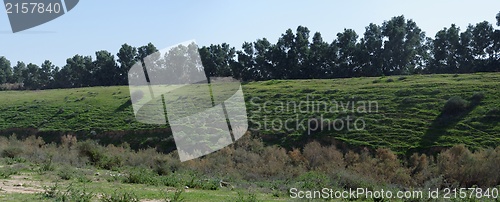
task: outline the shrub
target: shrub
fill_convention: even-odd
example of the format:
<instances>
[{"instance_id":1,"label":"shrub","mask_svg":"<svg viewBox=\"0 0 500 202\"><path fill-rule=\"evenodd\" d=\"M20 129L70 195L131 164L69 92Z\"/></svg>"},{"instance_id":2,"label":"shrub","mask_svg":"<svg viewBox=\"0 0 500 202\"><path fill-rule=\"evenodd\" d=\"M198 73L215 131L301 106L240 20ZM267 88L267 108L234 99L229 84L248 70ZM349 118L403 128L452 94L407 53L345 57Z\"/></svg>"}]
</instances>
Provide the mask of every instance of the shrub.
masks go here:
<instances>
[{"instance_id":1,"label":"shrub","mask_svg":"<svg viewBox=\"0 0 500 202\"><path fill-rule=\"evenodd\" d=\"M301 185L301 188L306 189L312 190L315 189L320 189L323 187L329 187L331 183L330 179L327 175L320 172L312 171L311 171L299 176L298 181Z\"/></svg>"},{"instance_id":2,"label":"shrub","mask_svg":"<svg viewBox=\"0 0 500 202\"><path fill-rule=\"evenodd\" d=\"M174 192L172 197L170 198L168 194L167 195L165 199L165 201L176 202L181 202L186 200L184 199L186 198L182 197L182 194L184 193L184 189L182 187L178 187Z\"/></svg>"},{"instance_id":3,"label":"shrub","mask_svg":"<svg viewBox=\"0 0 500 202\"><path fill-rule=\"evenodd\" d=\"M468 105L468 102L462 98L457 96L456 96L449 98L445 104L444 108L443 109L443 114L446 114L451 115L460 113L467 109Z\"/></svg>"},{"instance_id":4,"label":"shrub","mask_svg":"<svg viewBox=\"0 0 500 202\"><path fill-rule=\"evenodd\" d=\"M87 141L82 142L77 145L77 148L80 156L85 157L87 157L92 164L97 165L106 158L102 149L98 144L92 141L87 140Z\"/></svg>"},{"instance_id":5,"label":"shrub","mask_svg":"<svg viewBox=\"0 0 500 202\"><path fill-rule=\"evenodd\" d=\"M102 159L99 163L99 167L109 170L116 170L121 167L123 166L123 161L122 157L118 156L114 156L108 157L106 155L106 157Z\"/></svg>"},{"instance_id":6,"label":"shrub","mask_svg":"<svg viewBox=\"0 0 500 202\"><path fill-rule=\"evenodd\" d=\"M399 81L406 80L408 78L403 76L398 78Z\"/></svg>"},{"instance_id":7,"label":"shrub","mask_svg":"<svg viewBox=\"0 0 500 202\"><path fill-rule=\"evenodd\" d=\"M19 173L17 170L9 167L3 167L5 168L0 168L0 179L6 179L10 177L11 175L15 175Z\"/></svg>"},{"instance_id":8,"label":"shrub","mask_svg":"<svg viewBox=\"0 0 500 202\"><path fill-rule=\"evenodd\" d=\"M306 144L303 150L303 154L305 158L309 162L308 167L312 170L321 170L325 171L342 167L344 166L343 154L337 150L334 146L325 147L316 141Z\"/></svg>"},{"instance_id":9,"label":"shrub","mask_svg":"<svg viewBox=\"0 0 500 202\"><path fill-rule=\"evenodd\" d=\"M144 168L137 168L139 169L134 169L130 170L128 174L124 180L125 183L140 184L157 185L158 183L158 175L157 175L149 170Z\"/></svg>"},{"instance_id":10,"label":"shrub","mask_svg":"<svg viewBox=\"0 0 500 202\"><path fill-rule=\"evenodd\" d=\"M1 155L2 157L13 158L20 156L23 152L24 151L20 148L16 146L12 146L10 147L9 147L3 150Z\"/></svg>"},{"instance_id":11,"label":"shrub","mask_svg":"<svg viewBox=\"0 0 500 202\"><path fill-rule=\"evenodd\" d=\"M500 148L494 149L486 149L474 152L469 151L464 145L457 145L439 154L437 160L438 171L443 176L445 181L446 181L455 187L467 187L478 186L483 188L496 186L500 181L500 175L498 172L498 163L500 160Z\"/></svg>"},{"instance_id":12,"label":"shrub","mask_svg":"<svg viewBox=\"0 0 500 202\"><path fill-rule=\"evenodd\" d=\"M484 98L485 97L484 93L480 92L476 92L472 95L471 99L471 103L475 105L479 104Z\"/></svg>"},{"instance_id":13,"label":"shrub","mask_svg":"<svg viewBox=\"0 0 500 202\"><path fill-rule=\"evenodd\" d=\"M129 192L119 192L116 190L111 194L103 194L100 200L100 201L105 202L139 202L139 201L138 197L134 194Z\"/></svg>"},{"instance_id":14,"label":"shrub","mask_svg":"<svg viewBox=\"0 0 500 202\"><path fill-rule=\"evenodd\" d=\"M247 192L249 193L238 192L238 197L233 201L240 202L254 202L258 201L257 197L255 193Z\"/></svg>"},{"instance_id":15,"label":"shrub","mask_svg":"<svg viewBox=\"0 0 500 202\"><path fill-rule=\"evenodd\" d=\"M44 187L44 192L41 193L42 197L45 198L49 199L53 199L53 201L64 201L85 202L90 202L94 196L93 192L88 192L85 187L81 188L76 188L72 186L72 184L68 185L68 187L63 191L59 190L59 186L57 183L53 185L48 187Z\"/></svg>"},{"instance_id":16,"label":"shrub","mask_svg":"<svg viewBox=\"0 0 500 202\"><path fill-rule=\"evenodd\" d=\"M394 79L390 78L385 81L389 83L390 82L394 82Z\"/></svg>"}]
</instances>

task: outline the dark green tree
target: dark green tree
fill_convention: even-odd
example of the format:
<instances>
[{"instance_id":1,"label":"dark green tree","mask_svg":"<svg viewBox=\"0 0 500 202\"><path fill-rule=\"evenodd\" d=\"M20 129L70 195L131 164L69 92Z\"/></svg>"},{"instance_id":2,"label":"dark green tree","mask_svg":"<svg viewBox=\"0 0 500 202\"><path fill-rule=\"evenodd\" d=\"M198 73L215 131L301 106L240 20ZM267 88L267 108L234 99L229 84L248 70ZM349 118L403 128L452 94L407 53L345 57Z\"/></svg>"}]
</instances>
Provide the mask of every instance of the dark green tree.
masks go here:
<instances>
[{"instance_id":1,"label":"dark green tree","mask_svg":"<svg viewBox=\"0 0 500 202\"><path fill-rule=\"evenodd\" d=\"M454 73L459 72L460 64L459 62L461 45L460 42L460 29L453 23L450 28L445 28L437 32L435 38L433 42L433 47L432 51L433 55L433 59L431 63L431 67L432 73Z\"/></svg>"},{"instance_id":2,"label":"dark green tree","mask_svg":"<svg viewBox=\"0 0 500 202\"><path fill-rule=\"evenodd\" d=\"M235 48L226 43L219 45L213 45L213 44L208 47L202 47L199 51L200 55L207 78L214 77L226 77L233 76L232 67L235 62L234 57L235 59L236 52Z\"/></svg>"},{"instance_id":3,"label":"dark green tree","mask_svg":"<svg viewBox=\"0 0 500 202\"><path fill-rule=\"evenodd\" d=\"M120 79L120 73L117 65L116 64L114 57L110 52L103 50L101 51L96 52L96 59L94 62L95 72L92 72L95 82L93 85L105 86L118 85L122 82Z\"/></svg>"},{"instance_id":4,"label":"dark green tree","mask_svg":"<svg viewBox=\"0 0 500 202\"><path fill-rule=\"evenodd\" d=\"M472 32L474 28L472 25L469 25L465 31L460 34L460 45L458 51L458 56L459 54L458 60L459 66L458 70L460 70L456 73L470 73L474 71L475 71L474 58L472 52L473 52L472 45L472 39L473 37Z\"/></svg>"},{"instance_id":5,"label":"dark green tree","mask_svg":"<svg viewBox=\"0 0 500 202\"><path fill-rule=\"evenodd\" d=\"M39 89L41 88L40 81L40 68L38 65L31 63L30 62L27 66L27 67L22 73L22 75L24 79L24 87L27 89Z\"/></svg>"},{"instance_id":6,"label":"dark green tree","mask_svg":"<svg viewBox=\"0 0 500 202\"><path fill-rule=\"evenodd\" d=\"M11 83L22 83L24 82L24 78L22 74L26 69L26 67L25 63L18 61L16 65L13 68L13 74L12 78Z\"/></svg>"},{"instance_id":7,"label":"dark green tree","mask_svg":"<svg viewBox=\"0 0 500 202\"><path fill-rule=\"evenodd\" d=\"M310 49L308 61L309 68L307 72L307 78L313 78L317 79L324 78L328 78L331 74L331 68L332 62L329 56L329 43L324 42L320 32L316 32L313 37L310 45Z\"/></svg>"},{"instance_id":8,"label":"dark green tree","mask_svg":"<svg viewBox=\"0 0 500 202\"><path fill-rule=\"evenodd\" d=\"M310 52L309 45L309 38L310 30L306 27L302 26L298 26L296 33L295 40L293 44L293 48L295 49L296 56L297 62L296 60L297 65L296 68L298 69L292 69L293 73L292 74L292 78L296 78L300 79L311 78L307 76L310 75L309 71L312 71L312 67L310 67L309 60L308 62Z\"/></svg>"},{"instance_id":9,"label":"dark green tree","mask_svg":"<svg viewBox=\"0 0 500 202\"><path fill-rule=\"evenodd\" d=\"M151 43L148 43L147 45L139 47L137 50L137 55L136 60L141 62L143 66L144 70L146 74L146 78L149 82L151 77L158 77L162 76L157 72L161 71L160 67L164 65L160 53L156 47ZM169 68L168 66L164 68Z\"/></svg>"},{"instance_id":10,"label":"dark green tree","mask_svg":"<svg viewBox=\"0 0 500 202\"><path fill-rule=\"evenodd\" d=\"M138 55L137 48L131 46L127 44L123 44L117 54L118 58L118 60L117 60L120 64L116 74L118 75L118 85L126 85L128 82L128 72L133 65L137 62Z\"/></svg>"},{"instance_id":11,"label":"dark green tree","mask_svg":"<svg viewBox=\"0 0 500 202\"><path fill-rule=\"evenodd\" d=\"M474 64L475 64L477 71L491 71L495 68L491 64L493 57L494 59L493 41L494 43L493 35L494 31L492 25L486 21L482 21L484 22L477 23L472 31L472 53L475 60Z\"/></svg>"},{"instance_id":12,"label":"dark green tree","mask_svg":"<svg viewBox=\"0 0 500 202\"><path fill-rule=\"evenodd\" d=\"M359 74L362 76L378 76L382 75L382 67L383 63L382 59L383 43L383 37L381 29L378 25L371 23L365 29L364 37L360 41L358 51L359 51L357 59L361 69Z\"/></svg>"},{"instance_id":13,"label":"dark green tree","mask_svg":"<svg viewBox=\"0 0 500 202\"><path fill-rule=\"evenodd\" d=\"M71 78L72 72L73 71L69 68L62 67L64 68L59 69L57 66L54 70L53 74L54 76L54 81L52 85L51 84L51 88L70 88L75 86Z\"/></svg>"},{"instance_id":14,"label":"dark green tree","mask_svg":"<svg viewBox=\"0 0 500 202\"><path fill-rule=\"evenodd\" d=\"M242 50L241 51L237 51L238 63L236 64L236 68L240 70L242 70L237 73L235 71L235 76L240 78L245 81L253 80L257 80L261 78L256 70L255 65L255 59L254 55L255 49L254 51L253 43L248 42L244 42L242 46Z\"/></svg>"},{"instance_id":15,"label":"dark green tree","mask_svg":"<svg viewBox=\"0 0 500 202\"><path fill-rule=\"evenodd\" d=\"M277 76L275 75L280 75L280 69L275 67L273 64L272 59L272 53L273 47L271 43L265 38L261 38L263 39L258 39L253 45L255 53L255 66L256 74L259 75L259 78L265 80L277 78Z\"/></svg>"},{"instance_id":16,"label":"dark green tree","mask_svg":"<svg viewBox=\"0 0 500 202\"><path fill-rule=\"evenodd\" d=\"M5 58L6 57L2 57L4 56L0 57L0 84L2 84L10 82L12 79L12 69L10 61Z\"/></svg>"},{"instance_id":17,"label":"dark green tree","mask_svg":"<svg viewBox=\"0 0 500 202\"><path fill-rule=\"evenodd\" d=\"M273 71L274 73L275 71L274 78L281 79L288 79L295 78L299 73L298 60L298 56L294 45L295 41L294 39L295 37L293 31L289 29L283 34L282 34L273 50L273 57L272 61L276 64Z\"/></svg>"},{"instance_id":18,"label":"dark green tree","mask_svg":"<svg viewBox=\"0 0 500 202\"><path fill-rule=\"evenodd\" d=\"M41 68L39 71L39 80L40 88L43 89L48 88L54 80L54 77L53 73L55 69L55 65L51 64L53 63L48 60L46 60L42 63Z\"/></svg>"},{"instance_id":19,"label":"dark green tree","mask_svg":"<svg viewBox=\"0 0 500 202\"><path fill-rule=\"evenodd\" d=\"M384 22L382 28L382 34L388 39L384 41L383 62L383 66L382 70L384 75L405 74L413 74L416 68L421 68L424 52L423 48L425 37L425 33L420 30L414 21L410 20L405 20L404 16L397 16L388 21Z\"/></svg>"},{"instance_id":20,"label":"dark green tree","mask_svg":"<svg viewBox=\"0 0 500 202\"><path fill-rule=\"evenodd\" d=\"M69 83L63 82L65 83L65 88L78 87L84 87L95 86L96 80L94 76L95 70L91 56L86 56L76 55L71 58L67 58L66 65L61 69L68 69L62 72L69 73Z\"/></svg>"},{"instance_id":21,"label":"dark green tree","mask_svg":"<svg viewBox=\"0 0 500 202\"><path fill-rule=\"evenodd\" d=\"M353 77L357 75L359 68L357 61L356 56L358 50L357 44L357 40L358 36L354 30L350 29L344 29L344 32L337 34L337 38L334 42L338 48L338 54L336 70L333 74L334 77L341 78Z\"/></svg>"}]
</instances>

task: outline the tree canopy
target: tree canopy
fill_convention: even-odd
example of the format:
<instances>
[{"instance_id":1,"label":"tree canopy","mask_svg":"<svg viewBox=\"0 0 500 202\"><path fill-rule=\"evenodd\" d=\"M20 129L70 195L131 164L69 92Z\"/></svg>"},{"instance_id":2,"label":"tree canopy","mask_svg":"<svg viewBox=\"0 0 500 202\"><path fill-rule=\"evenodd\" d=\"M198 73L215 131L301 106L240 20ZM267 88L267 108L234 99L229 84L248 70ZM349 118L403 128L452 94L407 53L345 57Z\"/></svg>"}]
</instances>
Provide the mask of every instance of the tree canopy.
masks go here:
<instances>
[{"instance_id":1,"label":"tree canopy","mask_svg":"<svg viewBox=\"0 0 500 202\"><path fill-rule=\"evenodd\" d=\"M401 15L384 22L380 25L370 23L363 34L358 34L352 29L345 29L337 34L335 39L329 43L324 41L320 32L312 33L306 26L298 26L295 30L287 29L274 44L266 38L258 39L254 42L246 42L238 49L226 43L197 47L207 77L233 77L244 81L278 79L316 79L415 74L454 73L465 73L489 71L500 71L500 30L487 21L471 24L464 29L453 24L437 32L433 38L427 37L424 31L419 28L416 22ZM175 51L161 55L153 43L138 47L123 44L115 55L105 50L97 51L95 57L78 55L68 58L64 66L58 67L48 60L44 61L40 66L32 63L26 64L19 60L13 67L8 58L0 57L0 84L9 83L23 84L23 89L67 88L97 86L126 85L128 81L128 71L136 62L141 62L144 68L152 68L157 70L150 73L149 77L156 78L155 73L179 70L161 71L174 62L176 55L196 51L196 47L178 47ZM500 11L496 16L495 26L500 26Z\"/></svg>"}]
</instances>

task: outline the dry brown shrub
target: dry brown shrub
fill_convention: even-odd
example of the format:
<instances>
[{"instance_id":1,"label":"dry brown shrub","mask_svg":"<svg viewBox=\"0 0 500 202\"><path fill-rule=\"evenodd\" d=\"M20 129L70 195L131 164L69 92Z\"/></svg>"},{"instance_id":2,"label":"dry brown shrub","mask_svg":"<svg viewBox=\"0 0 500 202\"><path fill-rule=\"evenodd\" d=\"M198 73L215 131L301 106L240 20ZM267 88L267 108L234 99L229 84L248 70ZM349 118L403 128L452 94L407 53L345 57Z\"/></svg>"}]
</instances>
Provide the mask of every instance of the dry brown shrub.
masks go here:
<instances>
[{"instance_id":1,"label":"dry brown shrub","mask_svg":"<svg viewBox=\"0 0 500 202\"><path fill-rule=\"evenodd\" d=\"M499 148L481 150L474 153L470 152L464 145L457 145L441 153L438 157L437 162L439 173L443 175L446 181L451 183L453 186L468 187L474 186L487 187L495 186L500 184L500 175L498 171L498 166L500 162Z\"/></svg>"},{"instance_id":2,"label":"dry brown shrub","mask_svg":"<svg viewBox=\"0 0 500 202\"><path fill-rule=\"evenodd\" d=\"M289 156L293 165L296 166L303 166L307 164L307 160L302 154L300 150L296 148L295 148L288 152L288 154Z\"/></svg>"},{"instance_id":3,"label":"dry brown shrub","mask_svg":"<svg viewBox=\"0 0 500 202\"><path fill-rule=\"evenodd\" d=\"M77 144L77 140L76 136L69 134L61 136L61 146L62 148L71 149Z\"/></svg>"},{"instance_id":4,"label":"dry brown shrub","mask_svg":"<svg viewBox=\"0 0 500 202\"><path fill-rule=\"evenodd\" d=\"M346 168L348 168L354 166L355 164L359 162L360 158L360 155L352 151L348 151L345 155L344 160L345 158Z\"/></svg>"},{"instance_id":5,"label":"dry brown shrub","mask_svg":"<svg viewBox=\"0 0 500 202\"><path fill-rule=\"evenodd\" d=\"M316 141L306 144L304 148L303 154L305 158L309 163L308 168L312 170L321 170L326 171L332 169L336 169L345 167L344 162L343 154L337 150L334 146L325 147Z\"/></svg>"}]
</instances>

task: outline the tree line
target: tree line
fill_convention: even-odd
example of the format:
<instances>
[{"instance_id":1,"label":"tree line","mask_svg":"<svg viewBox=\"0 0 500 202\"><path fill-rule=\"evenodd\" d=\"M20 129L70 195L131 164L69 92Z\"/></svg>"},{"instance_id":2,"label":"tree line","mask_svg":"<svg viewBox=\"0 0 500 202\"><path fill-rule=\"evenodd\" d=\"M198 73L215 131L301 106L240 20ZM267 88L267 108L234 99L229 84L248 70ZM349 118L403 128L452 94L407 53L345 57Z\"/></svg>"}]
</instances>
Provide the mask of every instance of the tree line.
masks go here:
<instances>
[{"instance_id":1,"label":"tree line","mask_svg":"<svg viewBox=\"0 0 500 202\"><path fill-rule=\"evenodd\" d=\"M370 23L361 37L353 29L343 29L331 43L324 41L320 32L312 34L307 27L298 26L294 33L292 29L286 30L274 45L267 38L258 39L254 42L244 42L240 51L226 43L205 46L198 49L205 72L208 77L223 77L230 76L244 81L278 79L318 79L417 74L486 72L500 71L500 31L487 21L480 22L474 25L470 25L463 30L454 24L437 32L434 38L427 37L414 21L403 16L396 16L380 25ZM123 43L116 56L105 50L95 52L95 59L90 56L76 55L66 60L66 65L58 67L48 60L44 61L40 66L32 63L26 64L20 61L13 65L4 57L0 57L0 84L22 84L23 89L71 88L77 87L127 85L128 71L137 61L143 61L145 57L159 51L154 45L150 43L137 48ZM500 11L496 16L496 25L500 27Z\"/></svg>"}]
</instances>

